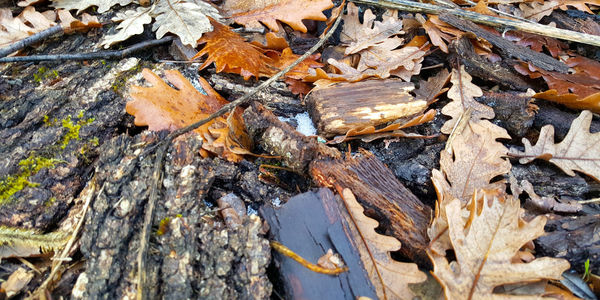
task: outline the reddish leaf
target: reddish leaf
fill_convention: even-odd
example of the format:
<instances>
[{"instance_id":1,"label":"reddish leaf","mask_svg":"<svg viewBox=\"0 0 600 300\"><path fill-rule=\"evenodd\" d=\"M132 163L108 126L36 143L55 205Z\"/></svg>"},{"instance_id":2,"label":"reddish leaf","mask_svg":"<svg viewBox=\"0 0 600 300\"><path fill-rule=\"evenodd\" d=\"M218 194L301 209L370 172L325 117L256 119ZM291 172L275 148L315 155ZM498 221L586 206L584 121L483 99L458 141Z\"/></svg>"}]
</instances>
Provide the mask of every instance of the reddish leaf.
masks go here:
<instances>
[{"instance_id":1,"label":"reddish leaf","mask_svg":"<svg viewBox=\"0 0 600 300\"><path fill-rule=\"evenodd\" d=\"M206 43L203 49L194 56L193 60L208 54L207 60L199 67L203 69L214 62L216 67L217 72L223 72L236 73L242 75L246 81L253 76L258 78L265 65L268 64L270 59L257 47L245 41L241 36L234 32L227 26L220 24L211 18L211 23L214 28L213 32L205 33L199 41L199 43Z\"/></svg>"}]
</instances>

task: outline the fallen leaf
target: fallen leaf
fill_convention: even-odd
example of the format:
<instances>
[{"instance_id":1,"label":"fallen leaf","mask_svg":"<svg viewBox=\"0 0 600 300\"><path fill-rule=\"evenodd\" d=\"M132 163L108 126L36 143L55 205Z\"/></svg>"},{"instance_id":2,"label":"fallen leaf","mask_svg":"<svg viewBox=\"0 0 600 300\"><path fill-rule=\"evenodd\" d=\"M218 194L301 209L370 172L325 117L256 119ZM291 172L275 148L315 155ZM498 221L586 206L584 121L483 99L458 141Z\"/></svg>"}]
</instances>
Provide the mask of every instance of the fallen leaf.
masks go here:
<instances>
[{"instance_id":1,"label":"fallen leaf","mask_svg":"<svg viewBox=\"0 0 600 300\"><path fill-rule=\"evenodd\" d=\"M582 210L582 205L575 201L574 203L562 203L558 201L552 197L543 197L536 194L534 190L533 186L530 182L526 180L522 180L520 185L523 190L530 196L526 202L531 204L543 212L551 212L574 213Z\"/></svg>"},{"instance_id":2,"label":"fallen leaf","mask_svg":"<svg viewBox=\"0 0 600 300\"><path fill-rule=\"evenodd\" d=\"M53 21L49 20L42 14L38 12L31 6L25 8L22 13L15 17L12 16L12 12L9 8L0 9L0 47L5 47L14 42L27 37L33 34L44 30L56 25Z\"/></svg>"},{"instance_id":3,"label":"fallen leaf","mask_svg":"<svg viewBox=\"0 0 600 300\"><path fill-rule=\"evenodd\" d=\"M391 37L400 34L405 34L402 30L402 21L397 18L397 10L383 16L383 21L375 21L375 16L369 8L365 11L363 17L363 23L361 24L358 17L359 11L357 6L350 2L347 7L348 13L342 17L344 25L340 38L340 42L348 44L344 55L349 55L379 44L385 41L393 40L398 46L403 43L403 38Z\"/></svg>"},{"instance_id":4,"label":"fallen leaf","mask_svg":"<svg viewBox=\"0 0 600 300\"><path fill-rule=\"evenodd\" d=\"M580 98L577 94L570 93L564 94L559 95L557 91L553 89L547 91L536 93L533 97L538 99L542 99L562 104L570 108L575 109L589 110L600 114L600 91L594 94L588 96L584 98Z\"/></svg>"},{"instance_id":5,"label":"fallen leaf","mask_svg":"<svg viewBox=\"0 0 600 300\"><path fill-rule=\"evenodd\" d=\"M131 4L135 0L52 0L52 6L56 8L70 10L77 9L77 14L86 9L92 6L98 6L97 12L102 13L106 12L113 6L117 4L124 6Z\"/></svg>"},{"instance_id":6,"label":"fallen leaf","mask_svg":"<svg viewBox=\"0 0 600 300\"><path fill-rule=\"evenodd\" d=\"M450 78L450 74L447 69L444 68L435 75L428 78L427 81L421 80L419 82L419 88L414 90L414 93L418 99L426 100L428 104L430 104L437 101L437 97L447 91L449 89L444 87L448 82Z\"/></svg>"},{"instance_id":7,"label":"fallen leaf","mask_svg":"<svg viewBox=\"0 0 600 300\"><path fill-rule=\"evenodd\" d=\"M269 57L263 54L261 50L255 46L247 42L238 34L230 30L230 28L215 21L211 20L214 30L206 34L199 40L199 44L206 44L203 49L194 56L193 59L201 57L208 53L208 56L205 61L199 68L203 69L214 62L218 73L223 71L242 75L246 80L253 76L258 78L262 70L264 73L270 71L263 71L265 65L269 64Z\"/></svg>"},{"instance_id":8,"label":"fallen leaf","mask_svg":"<svg viewBox=\"0 0 600 300\"><path fill-rule=\"evenodd\" d=\"M175 70L165 70L165 77L175 88L171 87L157 75L148 69L143 69L142 74L152 87L131 86L130 95L133 100L126 103L126 112L135 116L134 123L138 126L148 126L149 130L157 131L164 130L172 131L189 125L207 117L219 109L228 102L212 89L206 80L200 77L199 82L206 94L200 93L182 74ZM229 124L234 124L235 120L228 121L223 117L219 117L194 130L194 132L200 134L204 141L202 149L218 155L231 161L240 161L242 157L238 154L245 148L239 144L247 142L240 137L239 128L229 128ZM228 137L231 129L236 136Z\"/></svg>"},{"instance_id":9,"label":"fallen leaf","mask_svg":"<svg viewBox=\"0 0 600 300\"><path fill-rule=\"evenodd\" d=\"M440 167L443 177L447 179L451 189L446 191L454 198L459 199L465 204L469 201L475 191L482 188L503 190L505 186L504 181L490 182L494 177L506 174L511 170L511 163L504 157L509 150L502 144L496 140L501 138L510 139L510 136L504 128L497 126L486 120L475 121L471 120L461 133L456 135L450 146L450 151L443 150L440 154ZM436 183L436 189L440 188Z\"/></svg>"},{"instance_id":10,"label":"fallen leaf","mask_svg":"<svg viewBox=\"0 0 600 300\"><path fill-rule=\"evenodd\" d=\"M289 46L280 53L275 51L270 51L265 54L271 58L269 64L277 69L272 73L263 74L266 76L271 76L283 69L297 60L300 56L293 53ZM320 54L317 53L310 56L301 62L291 70L284 75L286 78L297 79L303 79L309 75L309 69L314 69L319 68L324 66L323 64L317 61L320 57Z\"/></svg>"},{"instance_id":11,"label":"fallen leaf","mask_svg":"<svg viewBox=\"0 0 600 300\"><path fill-rule=\"evenodd\" d=\"M473 98L483 96L483 90L471 82L472 78L465 70L463 65L458 69L453 69L450 81L451 81L452 85L447 94L448 98L454 100L442 108L442 112L443 114L451 117L451 119L445 122L440 132L447 134L451 133L455 125L468 108L472 108L472 112L470 118L474 120L487 119L492 119L494 116L494 112L492 108L478 102Z\"/></svg>"},{"instance_id":12,"label":"fallen leaf","mask_svg":"<svg viewBox=\"0 0 600 300\"><path fill-rule=\"evenodd\" d=\"M440 281L447 299L523 299L522 296L513 296L494 293L494 288L502 285L523 282L529 282L544 279L560 279L563 272L569 268L569 263L565 260L545 257L536 259L528 263L513 263L512 259L522 246L543 234L546 221L545 217L539 216L528 222L519 218L520 213L519 200L507 195L481 190L474 194L468 206L464 208L461 200L456 199L442 207L447 217L449 239L456 258L450 262L445 255L432 252L428 253L434 264L434 276ZM467 214L467 218L462 217ZM434 222L438 221L437 217Z\"/></svg>"},{"instance_id":13,"label":"fallen leaf","mask_svg":"<svg viewBox=\"0 0 600 300\"><path fill-rule=\"evenodd\" d=\"M125 40L134 35L142 33L144 25L151 23L154 18L152 30L156 32L157 39L161 38L167 33L172 33L178 36L183 44L190 45L196 47L200 38L204 33L212 31L213 27L209 18L220 20L221 18L217 9L202 1L184 0L163 0L150 7L140 7L117 14L113 21L121 21L114 34L106 35L101 44L105 49L117 43Z\"/></svg>"},{"instance_id":14,"label":"fallen leaf","mask_svg":"<svg viewBox=\"0 0 600 300\"><path fill-rule=\"evenodd\" d=\"M307 33L307 29L301 20L309 20L326 21L327 17L321 12L334 6L332 0L285 0L281 1L265 0L246 0L242 1L234 0L227 0L223 6L225 10L232 14L231 17L235 22L249 28L262 28L261 23L273 31L277 32L279 28L277 21L287 24L295 30Z\"/></svg>"},{"instance_id":15,"label":"fallen leaf","mask_svg":"<svg viewBox=\"0 0 600 300\"><path fill-rule=\"evenodd\" d=\"M213 30L212 22L209 18L219 20L220 16L217 9L205 2L201 1L165 0L157 1L156 7L150 12L155 20L152 30L156 32L157 39L162 38L166 33L170 32L178 36L183 44L190 45L195 48L198 44L198 41L205 32L209 32Z\"/></svg>"},{"instance_id":16,"label":"fallen leaf","mask_svg":"<svg viewBox=\"0 0 600 300\"><path fill-rule=\"evenodd\" d=\"M422 282L426 280L426 275L418 269L417 265L413 263L402 263L392 259L389 252L399 250L401 245L399 241L392 237L379 234L374 230L380 225L377 221L364 215L364 208L358 203L353 194L349 189L342 190L342 198L354 223L362 238L367 251L361 253L361 259L371 279L371 282L376 285L377 296L381 299L413 299L413 292L409 289L408 284ZM363 257L367 252L369 257Z\"/></svg>"},{"instance_id":17,"label":"fallen leaf","mask_svg":"<svg viewBox=\"0 0 600 300\"><path fill-rule=\"evenodd\" d=\"M143 33L144 29L144 25L152 22L152 18L149 13L152 8L139 7L138 8L122 12L118 12L112 21L116 22L120 21L121 22L116 28L116 33L104 36L100 45L108 49L110 46L126 40L131 36Z\"/></svg>"},{"instance_id":18,"label":"fallen leaf","mask_svg":"<svg viewBox=\"0 0 600 300\"><path fill-rule=\"evenodd\" d=\"M559 167L567 174L571 176L575 175L574 171L578 171L588 175L595 179L596 181L600 181L600 151L597 151L600 140L600 132L594 133L590 133L590 126L592 119L592 113L586 110L581 112L580 116L573 121L567 134L563 140L557 144L554 143L554 127L551 125L546 125L541 129L537 143L533 147L527 138L522 140L525 147L525 152L515 151L512 153L520 158L519 162L523 164L529 163L535 159L542 159L547 160Z\"/></svg>"},{"instance_id":19,"label":"fallen leaf","mask_svg":"<svg viewBox=\"0 0 600 300\"><path fill-rule=\"evenodd\" d=\"M84 31L90 28L98 28L102 26L97 17L89 15L90 14L85 13L81 15L81 21L75 18L71 15L69 11L65 10L58 10L57 14L62 26L64 27L66 32L73 31Z\"/></svg>"},{"instance_id":20,"label":"fallen leaf","mask_svg":"<svg viewBox=\"0 0 600 300\"><path fill-rule=\"evenodd\" d=\"M33 271L28 271L20 267L12 273L1 285L2 290L5 294L7 298L11 298L20 293L29 283L33 279L34 275L35 275Z\"/></svg>"},{"instance_id":21,"label":"fallen leaf","mask_svg":"<svg viewBox=\"0 0 600 300\"><path fill-rule=\"evenodd\" d=\"M563 53L566 50L568 50L568 45L562 41L552 38L535 34L518 31L509 31L504 33L504 37L509 40L514 42L519 45L528 47L535 51L539 52L543 52L546 48L553 57L557 58L559 54Z\"/></svg>"}]
</instances>

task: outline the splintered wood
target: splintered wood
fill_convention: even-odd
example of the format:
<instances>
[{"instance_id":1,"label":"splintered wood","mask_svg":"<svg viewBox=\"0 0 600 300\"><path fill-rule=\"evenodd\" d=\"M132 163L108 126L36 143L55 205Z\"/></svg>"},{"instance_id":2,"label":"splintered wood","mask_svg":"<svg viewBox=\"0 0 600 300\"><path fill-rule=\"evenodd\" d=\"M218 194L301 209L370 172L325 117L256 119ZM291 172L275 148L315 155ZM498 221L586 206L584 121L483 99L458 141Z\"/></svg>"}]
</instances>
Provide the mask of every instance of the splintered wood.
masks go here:
<instances>
[{"instance_id":1,"label":"splintered wood","mask_svg":"<svg viewBox=\"0 0 600 300\"><path fill-rule=\"evenodd\" d=\"M427 108L427 101L423 99L415 99L409 92L414 91L414 84L395 79L387 80L373 80L351 83L341 83L334 86L316 90L307 96L308 110L316 125L319 134L327 138L346 134L349 130L357 127L381 125L394 120L422 112Z\"/></svg>"}]
</instances>

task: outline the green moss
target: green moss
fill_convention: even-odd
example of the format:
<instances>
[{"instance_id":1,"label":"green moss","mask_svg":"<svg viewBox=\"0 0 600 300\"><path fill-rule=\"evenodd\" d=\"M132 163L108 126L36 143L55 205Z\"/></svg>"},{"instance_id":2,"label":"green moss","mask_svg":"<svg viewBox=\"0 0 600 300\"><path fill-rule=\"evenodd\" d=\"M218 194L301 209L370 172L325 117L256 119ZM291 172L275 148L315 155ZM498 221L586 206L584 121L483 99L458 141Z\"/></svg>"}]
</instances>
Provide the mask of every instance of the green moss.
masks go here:
<instances>
[{"instance_id":1,"label":"green moss","mask_svg":"<svg viewBox=\"0 0 600 300\"><path fill-rule=\"evenodd\" d=\"M89 124L93 122L95 118L90 118L86 120L83 119L83 111L81 111L77 117L79 120L75 124L71 119L71 115L67 116L68 117L62 120L61 119L62 127L67 129L67 133L64 134L59 144L61 149L65 149L69 143L72 139L78 140L80 139L79 134L81 127Z\"/></svg>"},{"instance_id":2,"label":"green moss","mask_svg":"<svg viewBox=\"0 0 600 300\"><path fill-rule=\"evenodd\" d=\"M29 178L45 168L54 168L56 164L63 161L48 156L48 154L42 155L37 155L34 151L28 158L21 160L18 164L20 169L16 173L0 178L0 205L7 203L13 195L27 187L34 187L39 185L38 183L30 182ZM93 122L93 118L84 119L84 111L80 111L77 116L78 121L74 122L71 115L60 121L62 127L68 130L54 145L50 145L41 152L45 153L56 153L60 154L61 150L64 150L72 140L80 140L79 132L82 127ZM98 138L94 138L85 144L80 151L86 151L92 146L97 146L99 143ZM43 119L44 125L51 126L59 122L55 119L51 119L46 115ZM55 199L52 198L44 204L50 206Z\"/></svg>"},{"instance_id":3,"label":"green moss","mask_svg":"<svg viewBox=\"0 0 600 300\"><path fill-rule=\"evenodd\" d=\"M118 74L112 84L111 87L113 91L120 94L122 89L126 84L129 79L137 74L144 67L148 65L150 65L146 62L142 62L140 59L140 63L139 63L135 66L129 69Z\"/></svg>"},{"instance_id":4,"label":"green moss","mask_svg":"<svg viewBox=\"0 0 600 300\"><path fill-rule=\"evenodd\" d=\"M34 80L36 82L41 84L44 80L49 79L54 79L59 78L59 74L57 70L49 70L49 69L45 67L42 67L38 68L37 72L33 74Z\"/></svg>"},{"instance_id":5,"label":"green moss","mask_svg":"<svg viewBox=\"0 0 600 300\"><path fill-rule=\"evenodd\" d=\"M19 171L15 174L7 176L0 180L0 204L4 204L16 193L27 187L36 187L38 184L29 181L29 177L34 175L44 168L52 168L60 161L55 159L39 156L37 156L33 153L28 158L21 160L18 164L20 167Z\"/></svg>"},{"instance_id":6,"label":"green moss","mask_svg":"<svg viewBox=\"0 0 600 300\"><path fill-rule=\"evenodd\" d=\"M168 226L171 219L170 217L166 217L160 221L158 231L157 229L156 234L157 236L161 236L164 234L168 231Z\"/></svg>"},{"instance_id":7,"label":"green moss","mask_svg":"<svg viewBox=\"0 0 600 300\"><path fill-rule=\"evenodd\" d=\"M47 207L50 207L56 202L57 198L55 197L51 197L43 204Z\"/></svg>"}]
</instances>

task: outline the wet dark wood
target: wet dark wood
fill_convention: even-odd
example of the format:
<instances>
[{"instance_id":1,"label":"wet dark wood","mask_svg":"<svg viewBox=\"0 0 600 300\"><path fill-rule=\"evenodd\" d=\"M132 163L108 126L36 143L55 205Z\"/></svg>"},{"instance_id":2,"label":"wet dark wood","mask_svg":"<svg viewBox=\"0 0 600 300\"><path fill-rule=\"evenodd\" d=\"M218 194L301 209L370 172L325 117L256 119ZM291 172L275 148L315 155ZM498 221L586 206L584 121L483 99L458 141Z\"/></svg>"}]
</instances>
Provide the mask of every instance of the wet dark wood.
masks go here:
<instances>
[{"instance_id":1,"label":"wet dark wood","mask_svg":"<svg viewBox=\"0 0 600 300\"><path fill-rule=\"evenodd\" d=\"M386 233L399 239L402 243L402 247L399 252L406 257L423 266L429 266L429 260L425 252L429 241L426 234L432 212L429 206L425 205L396 179L391 170L372 154L366 151L362 151L358 156L344 160L320 160L313 162L310 166L311 175L319 181L325 184L329 184L351 189L358 201L366 207L367 214L381 222L380 226L385 229Z\"/></svg>"},{"instance_id":2,"label":"wet dark wood","mask_svg":"<svg viewBox=\"0 0 600 300\"><path fill-rule=\"evenodd\" d=\"M356 235L350 230L345 220L347 215L340 198L332 193L329 189L323 188L315 192L308 192L293 197L282 207L263 206L260 211L261 215L269 224L271 237L304 258L314 263L330 249L341 256L349 270L336 276L317 273L309 270L293 260L278 253L274 254L274 260L279 270L283 288L283 299L357 299L360 295L376 299L376 293L362 264L358 249L355 244L360 237Z\"/></svg>"}]
</instances>

